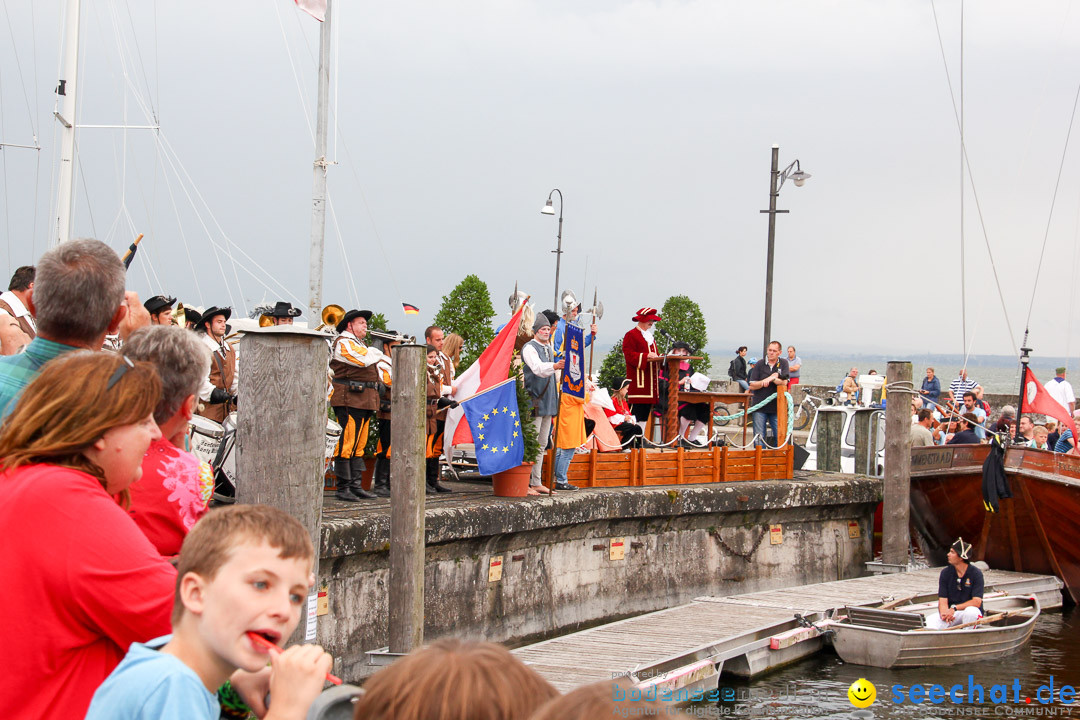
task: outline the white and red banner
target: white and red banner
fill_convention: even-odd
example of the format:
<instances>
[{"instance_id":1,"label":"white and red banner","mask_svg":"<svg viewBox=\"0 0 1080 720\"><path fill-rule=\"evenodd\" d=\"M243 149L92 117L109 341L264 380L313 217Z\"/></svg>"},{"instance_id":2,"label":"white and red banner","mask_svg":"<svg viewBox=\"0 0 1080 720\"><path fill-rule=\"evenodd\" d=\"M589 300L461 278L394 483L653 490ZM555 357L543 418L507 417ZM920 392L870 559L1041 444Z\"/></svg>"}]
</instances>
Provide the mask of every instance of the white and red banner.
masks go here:
<instances>
[{"instance_id":1,"label":"white and red banner","mask_svg":"<svg viewBox=\"0 0 1080 720\"><path fill-rule=\"evenodd\" d=\"M321 22L325 21L327 2L326 0L295 0L296 5L305 12Z\"/></svg>"},{"instance_id":2,"label":"white and red banner","mask_svg":"<svg viewBox=\"0 0 1080 720\"><path fill-rule=\"evenodd\" d=\"M1073 419L1068 409L1064 407L1048 393L1029 368L1027 369L1021 413L1039 413L1059 420L1064 426L1072 431L1075 446L1077 433Z\"/></svg>"},{"instance_id":3,"label":"white and red banner","mask_svg":"<svg viewBox=\"0 0 1080 720\"><path fill-rule=\"evenodd\" d=\"M453 398L459 402L506 380L508 376L518 330L525 303L523 304L475 362L457 378L456 387ZM460 407L448 410L446 417L444 435L444 451L447 458L451 458L451 447L456 444L466 444L474 441L468 423L460 423L465 411Z\"/></svg>"}]
</instances>

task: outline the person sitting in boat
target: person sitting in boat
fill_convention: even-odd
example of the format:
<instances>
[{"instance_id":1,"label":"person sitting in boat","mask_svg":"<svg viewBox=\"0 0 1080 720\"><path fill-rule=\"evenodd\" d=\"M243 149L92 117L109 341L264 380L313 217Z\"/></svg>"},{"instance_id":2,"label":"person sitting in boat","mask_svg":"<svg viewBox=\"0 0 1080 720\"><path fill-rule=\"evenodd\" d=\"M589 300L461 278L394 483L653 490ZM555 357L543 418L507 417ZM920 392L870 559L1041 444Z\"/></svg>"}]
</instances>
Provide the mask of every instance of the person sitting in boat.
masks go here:
<instances>
[{"instance_id":1,"label":"person sitting in boat","mask_svg":"<svg viewBox=\"0 0 1080 720\"><path fill-rule=\"evenodd\" d=\"M1076 443L1071 429L1067 428L1062 428L1058 438L1053 447L1054 452L1059 453L1066 453L1077 454L1076 449ZM1080 410L1073 413L1074 422L1080 419Z\"/></svg>"},{"instance_id":2,"label":"person sitting in boat","mask_svg":"<svg viewBox=\"0 0 1080 720\"><path fill-rule=\"evenodd\" d=\"M947 444L980 444L981 440L972 428L978 425L979 419L975 414L970 412L961 416L959 423L960 430L954 434L952 438L947 441Z\"/></svg>"},{"instance_id":3,"label":"person sitting in boat","mask_svg":"<svg viewBox=\"0 0 1080 720\"><path fill-rule=\"evenodd\" d=\"M965 416L970 414L975 416L975 420L972 424L972 429L980 442L986 438L986 431L983 425L987 416L985 412L979 404L974 391L966 391L963 396L963 403L958 411Z\"/></svg>"},{"instance_id":4,"label":"person sitting in boat","mask_svg":"<svg viewBox=\"0 0 1080 720\"><path fill-rule=\"evenodd\" d=\"M1016 411L1012 405L1005 405L1002 409L1001 414L995 424L993 430L998 433L1011 435L1015 435Z\"/></svg>"},{"instance_id":5,"label":"person sitting in boat","mask_svg":"<svg viewBox=\"0 0 1080 720\"><path fill-rule=\"evenodd\" d=\"M1020 434L1024 441L1030 444L1034 437L1035 426L1029 415L1022 415L1019 420L1019 428Z\"/></svg>"},{"instance_id":6,"label":"person sitting in boat","mask_svg":"<svg viewBox=\"0 0 1080 720\"><path fill-rule=\"evenodd\" d=\"M982 571L969 563L972 545L958 538L951 547L947 556L948 566L943 568L939 576L938 601L938 613L932 613L926 617L926 628L933 630L940 630L975 621L982 617L981 609L984 591L984 579Z\"/></svg>"},{"instance_id":7,"label":"person sitting in boat","mask_svg":"<svg viewBox=\"0 0 1080 720\"><path fill-rule=\"evenodd\" d=\"M1052 450L1048 444L1048 429L1044 426L1040 425L1033 428L1033 436L1029 444L1029 446L1035 449L1048 450Z\"/></svg>"},{"instance_id":8,"label":"person sitting in boat","mask_svg":"<svg viewBox=\"0 0 1080 720\"><path fill-rule=\"evenodd\" d=\"M857 403L859 392L858 379L858 369L853 366L843 380L840 387L841 399L849 404L853 404Z\"/></svg>"}]
</instances>

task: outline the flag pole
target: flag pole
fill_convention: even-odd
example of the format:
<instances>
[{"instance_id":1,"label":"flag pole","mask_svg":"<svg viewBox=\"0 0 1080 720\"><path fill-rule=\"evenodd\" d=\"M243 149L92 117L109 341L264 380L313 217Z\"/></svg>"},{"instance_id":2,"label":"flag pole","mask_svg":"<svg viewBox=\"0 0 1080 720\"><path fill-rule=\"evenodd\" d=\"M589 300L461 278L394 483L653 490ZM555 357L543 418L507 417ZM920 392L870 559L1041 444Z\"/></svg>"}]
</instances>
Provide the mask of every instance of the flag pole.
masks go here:
<instances>
[{"instance_id":1,"label":"flag pole","mask_svg":"<svg viewBox=\"0 0 1080 720\"><path fill-rule=\"evenodd\" d=\"M1026 347L1027 345L1029 329L1025 328L1024 339L1021 348L1021 355L1020 360L1022 368L1019 395L1016 416L1015 433L1014 442L1018 444L1024 441L1021 434L1020 427L1020 419L1023 413L1024 401L1026 393L1026 381L1028 368L1030 348ZM1074 438L1074 446L1076 441Z\"/></svg>"},{"instance_id":2,"label":"flag pole","mask_svg":"<svg viewBox=\"0 0 1080 720\"><path fill-rule=\"evenodd\" d=\"M589 364L589 369L588 374L591 378L593 370L593 359L595 344L595 335L593 335L590 345ZM594 298L592 308L592 324L595 324L596 320L597 294L598 287L594 286Z\"/></svg>"}]
</instances>

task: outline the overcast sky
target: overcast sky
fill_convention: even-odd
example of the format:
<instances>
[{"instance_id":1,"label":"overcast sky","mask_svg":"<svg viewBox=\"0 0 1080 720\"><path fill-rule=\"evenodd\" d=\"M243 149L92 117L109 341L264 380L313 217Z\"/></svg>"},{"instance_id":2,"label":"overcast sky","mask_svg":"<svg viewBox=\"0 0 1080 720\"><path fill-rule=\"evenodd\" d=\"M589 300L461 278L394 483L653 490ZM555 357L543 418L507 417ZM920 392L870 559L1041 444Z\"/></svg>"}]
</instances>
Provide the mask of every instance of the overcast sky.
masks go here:
<instances>
[{"instance_id":1,"label":"overcast sky","mask_svg":"<svg viewBox=\"0 0 1080 720\"><path fill-rule=\"evenodd\" d=\"M328 222L324 301L386 312L393 328L420 332L457 281L474 272L489 284L497 313L504 314L515 281L543 307L552 305L557 220L538 213L552 187L565 194L562 285L591 300L594 286L606 308L600 339L611 342L629 329L632 312L683 292L702 305L712 345L761 343L767 227L770 147L778 143L782 168L797 158L813 179L781 190L777 226L773 335L805 356L848 348L897 354L965 351L961 338L959 134L934 21L935 6L954 94L960 87L960 0L684 2L395 1L335 3L337 72L329 186L336 217ZM143 297L164 291L192 304L252 305L285 297L307 300L318 23L284 0L137 2L84 0L80 122L147 124L139 103L151 105L162 124L161 145L146 131L84 130L80 136L81 172L75 230L123 248L135 231L148 236L128 277ZM1080 19L1067 0L1017 3L982 0L964 5L964 122L973 177L965 178L967 340L974 354L1012 354L1022 335L1080 78ZM0 55L0 142L30 144L36 130L42 152L8 148L2 153L5 268L34 261L48 243L56 158L52 92L58 74L59 0L7 1ZM1068 147L1030 326L1037 355L1080 352L1074 316L1080 188L1080 132ZM1010 338L987 252L989 241L1014 333ZM418 318L400 315L402 300L421 307Z\"/></svg>"}]
</instances>

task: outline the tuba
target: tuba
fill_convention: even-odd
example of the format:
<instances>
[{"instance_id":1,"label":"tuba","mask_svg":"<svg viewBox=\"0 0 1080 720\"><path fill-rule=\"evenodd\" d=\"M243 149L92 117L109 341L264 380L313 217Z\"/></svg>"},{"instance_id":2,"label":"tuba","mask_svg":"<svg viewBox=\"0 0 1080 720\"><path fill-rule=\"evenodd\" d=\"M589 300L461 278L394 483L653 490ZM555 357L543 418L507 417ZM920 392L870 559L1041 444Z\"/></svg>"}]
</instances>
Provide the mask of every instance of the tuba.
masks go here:
<instances>
[{"instance_id":1,"label":"tuba","mask_svg":"<svg viewBox=\"0 0 1080 720\"><path fill-rule=\"evenodd\" d=\"M335 333L337 323L341 321L345 314L344 308L339 305L331 304L324 307L320 314L322 323L314 329L319 330L330 328L329 332Z\"/></svg>"}]
</instances>

